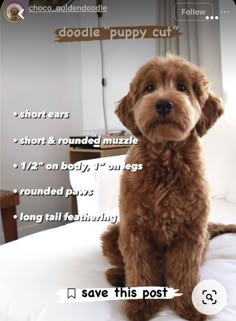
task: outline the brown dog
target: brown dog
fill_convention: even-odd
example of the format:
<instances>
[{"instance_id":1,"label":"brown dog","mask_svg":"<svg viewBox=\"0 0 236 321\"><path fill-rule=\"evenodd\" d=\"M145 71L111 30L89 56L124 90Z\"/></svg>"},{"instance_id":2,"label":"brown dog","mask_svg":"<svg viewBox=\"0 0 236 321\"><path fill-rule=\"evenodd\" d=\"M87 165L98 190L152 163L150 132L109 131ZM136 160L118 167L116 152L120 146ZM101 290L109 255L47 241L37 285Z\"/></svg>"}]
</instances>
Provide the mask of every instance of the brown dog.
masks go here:
<instances>
[{"instance_id":1,"label":"brown dog","mask_svg":"<svg viewBox=\"0 0 236 321\"><path fill-rule=\"evenodd\" d=\"M143 163L143 171L136 173L124 171L121 181L120 200L120 224L111 227L102 235L103 247L103 252L116 267L108 270L106 274L110 283L115 286L167 286L179 289L183 296L170 300L170 305L179 316L191 321L207 320L206 316L197 311L192 304L191 295L194 287L199 281L199 270L207 250L209 238L222 233L236 231L236 226L230 225L208 224L209 204L209 196L207 183L204 174L200 139L223 113L222 101L211 92L208 80L200 69L181 58L171 56L166 58L156 58L145 64L137 73L131 84L129 93L121 100L116 112L121 121L139 140L139 144L130 148L126 159L127 163ZM160 309L161 300L126 300L126 311L130 321L143 321L147 320Z\"/></svg>"},{"instance_id":2,"label":"brown dog","mask_svg":"<svg viewBox=\"0 0 236 321\"><path fill-rule=\"evenodd\" d=\"M20 16L18 15L19 11L20 10L16 7L12 7L10 10L10 12L11 18L9 18L13 21L17 21L22 20Z\"/></svg>"}]
</instances>

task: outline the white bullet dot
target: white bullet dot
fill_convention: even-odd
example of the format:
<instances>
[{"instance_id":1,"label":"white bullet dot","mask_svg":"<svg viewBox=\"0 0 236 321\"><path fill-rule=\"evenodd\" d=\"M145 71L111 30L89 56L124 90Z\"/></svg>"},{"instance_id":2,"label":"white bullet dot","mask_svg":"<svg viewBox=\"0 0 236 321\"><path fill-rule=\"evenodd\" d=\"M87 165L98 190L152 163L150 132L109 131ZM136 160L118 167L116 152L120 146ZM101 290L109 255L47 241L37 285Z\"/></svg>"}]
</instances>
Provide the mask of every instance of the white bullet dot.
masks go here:
<instances>
[{"instance_id":1,"label":"white bullet dot","mask_svg":"<svg viewBox=\"0 0 236 321\"><path fill-rule=\"evenodd\" d=\"M211 16L210 19L213 20L214 18L214 16Z\"/></svg>"},{"instance_id":2,"label":"white bullet dot","mask_svg":"<svg viewBox=\"0 0 236 321\"><path fill-rule=\"evenodd\" d=\"M219 18L219 16L215 16L215 19L218 20Z\"/></svg>"},{"instance_id":3,"label":"white bullet dot","mask_svg":"<svg viewBox=\"0 0 236 321\"><path fill-rule=\"evenodd\" d=\"M16 194L17 193L17 189L14 189L13 192L14 193Z\"/></svg>"},{"instance_id":4,"label":"white bullet dot","mask_svg":"<svg viewBox=\"0 0 236 321\"><path fill-rule=\"evenodd\" d=\"M206 16L205 19L208 20L209 18L209 16Z\"/></svg>"},{"instance_id":5,"label":"white bullet dot","mask_svg":"<svg viewBox=\"0 0 236 321\"><path fill-rule=\"evenodd\" d=\"M16 164L13 165L14 168L18 168L18 165Z\"/></svg>"},{"instance_id":6,"label":"white bullet dot","mask_svg":"<svg viewBox=\"0 0 236 321\"><path fill-rule=\"evenodd\" d=\"M18 141L15 137L13 140L14 143L17 143Z\"/></svg>"},{"instance_id":7,"label":"white bullet dot","mask_svg":"<svg viewBox=\"0 0 236 321\"><path fill-rule=\"evenodd\" d=\"M15 112L12 114L16 117L19 115L17 114L19 113Z\"/></svg>"},{"instance_id":8,"label":"white bullet dot","mask_svg":"<svg viewBox=\"0 0 236 321\"><path fill-rule=\"evenodd\" d=\"M13 218L16 219L18 218L17 215L14 215Z\"/></svg>"}]
</instances>

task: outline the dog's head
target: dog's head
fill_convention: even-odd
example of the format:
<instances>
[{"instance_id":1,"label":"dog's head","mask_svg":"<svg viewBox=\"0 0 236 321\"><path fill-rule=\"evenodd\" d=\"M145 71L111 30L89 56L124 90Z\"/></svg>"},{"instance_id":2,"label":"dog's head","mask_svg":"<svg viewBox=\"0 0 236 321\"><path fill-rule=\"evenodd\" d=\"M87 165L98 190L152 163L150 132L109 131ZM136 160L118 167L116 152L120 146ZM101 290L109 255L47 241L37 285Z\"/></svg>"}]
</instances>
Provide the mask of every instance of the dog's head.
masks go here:
<instances>
[{"instance_id":1,"label":"dog's head","mask_svg":"<svg viewBox=\"0 0 236 321\"><path fill-rule=\"evenodd\" d=\"M10 10L12 16L14 16L18 15L19 11L20 10L16 7L12 7Z\"/></svg>"},{"instance_id":2,"label":"dog's head","mask_svg":"<svg viewBox=\"0 0 236 321\"><path fill-rule=\"evenodd\" d=\"M144 65L137 73L130 86L130 91L119 103L116 110L116 113L121 121L135 136L140 137L142 136L153 143L171 141L180 141L185 139L195 128L199 136L203 136L222 114L223 110L222 101L210 91L208 80L200 69L181 58L170 56L165 58L155 58Z\"/></svg>"}]
</instances>

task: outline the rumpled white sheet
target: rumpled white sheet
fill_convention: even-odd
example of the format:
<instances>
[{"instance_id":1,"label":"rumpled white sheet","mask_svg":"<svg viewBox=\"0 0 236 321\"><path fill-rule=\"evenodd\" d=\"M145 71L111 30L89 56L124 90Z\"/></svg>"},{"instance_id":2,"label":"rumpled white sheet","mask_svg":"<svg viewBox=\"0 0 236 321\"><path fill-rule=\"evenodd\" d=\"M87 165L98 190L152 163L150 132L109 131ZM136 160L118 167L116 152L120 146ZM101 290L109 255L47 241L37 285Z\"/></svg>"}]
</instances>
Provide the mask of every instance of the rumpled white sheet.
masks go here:
<instances>
[{"instance_id":1,"label":"rumpled white sheet","mask_svg":"<svg viewBox=\"0 0 236 321\"><path fill-rule=\"evenodd\" d=\"M100 245L100 235L105 229L107 223L81 223L77 222L26 237L0 247L0 321L128 321L122 310L122 304L118 301L66 304L56 303L56 291L61 288L74 287L80 288L109 287L103 272L110 266L102 255ZM224 310L217 315L211 316L208 320L217 321L236 321L236 234L229 234L217 237L211 241L207 259L202 268L202 279L216 279L224 285L228 293L228 303ZM221 200L213 200L211 220L236 224L236 206ZM176 321L181 319L168 309L164 309L152 320L167 321ZM111 215L117 214L117 208L106 214Z\"/></svg>"}]
</instances>

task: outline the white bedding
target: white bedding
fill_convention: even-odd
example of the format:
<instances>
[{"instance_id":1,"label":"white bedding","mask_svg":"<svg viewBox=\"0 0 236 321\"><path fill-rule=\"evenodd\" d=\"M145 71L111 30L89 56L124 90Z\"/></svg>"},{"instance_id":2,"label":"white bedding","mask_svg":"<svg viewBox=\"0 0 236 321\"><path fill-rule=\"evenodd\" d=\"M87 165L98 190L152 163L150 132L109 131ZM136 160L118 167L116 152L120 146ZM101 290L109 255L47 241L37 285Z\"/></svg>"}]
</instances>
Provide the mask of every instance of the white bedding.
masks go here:
<instances>
[{"instance_id":1,"label":"white bedding","mask_svg":"<svg viewBox=\"0 0 236 321\"><path fill-rule=\"evenodd\" d=\"M122 305L119 301L115 301L87 303L64 304L56 303L56 291L61 288L75 287L80 288L100 288L109 286L103 273L109 266L101 251L99 238L107 223L82 223L77 222L26 237L0 247L0 321L121 321L127 320L123 312ZM221 321L236 321L236 234L229 234L217 237L210 242L210 247L207 259L202 268L202 279L216 279L224 285L228 293L228 304L218 315L212 316L208 320ZM217 199L213 201L211 220L236 224L236 205ZM169 310L165 309L152 320L169 321L182 320ZM109 214L116 214L118 210L112 210Z\"/></svg>"}]
</instances>

